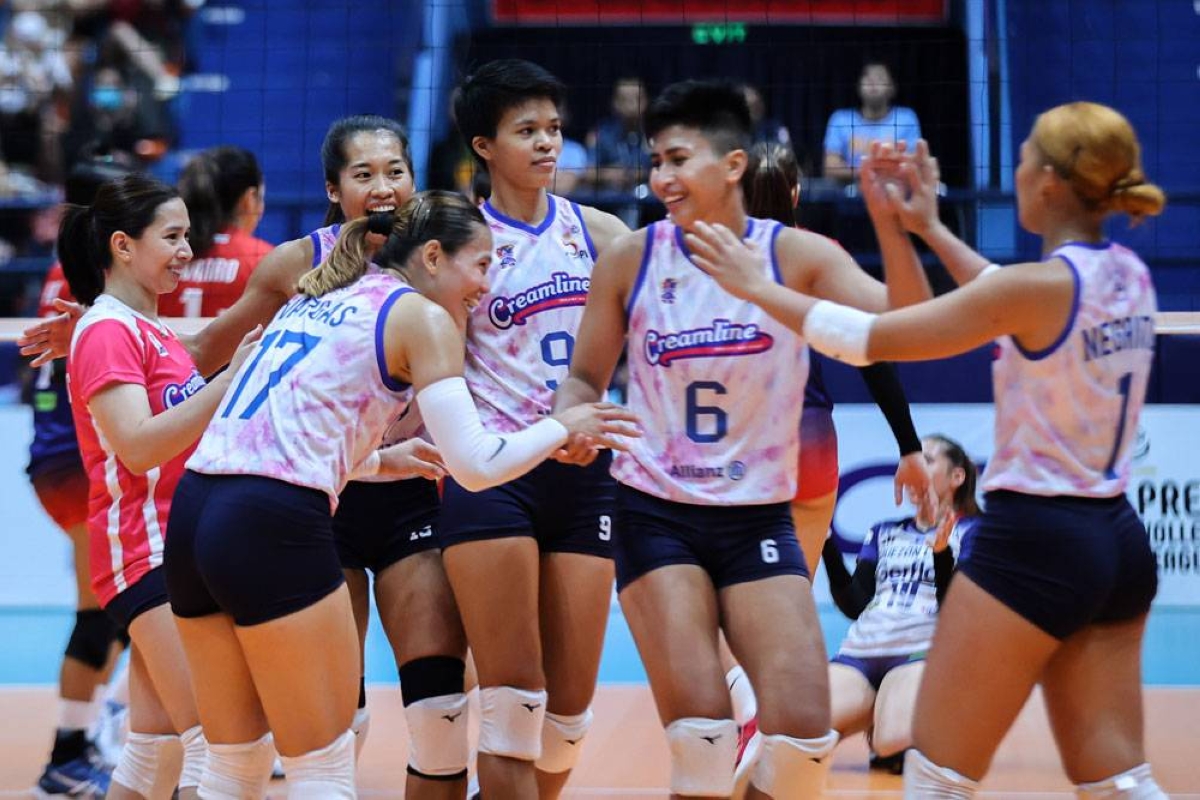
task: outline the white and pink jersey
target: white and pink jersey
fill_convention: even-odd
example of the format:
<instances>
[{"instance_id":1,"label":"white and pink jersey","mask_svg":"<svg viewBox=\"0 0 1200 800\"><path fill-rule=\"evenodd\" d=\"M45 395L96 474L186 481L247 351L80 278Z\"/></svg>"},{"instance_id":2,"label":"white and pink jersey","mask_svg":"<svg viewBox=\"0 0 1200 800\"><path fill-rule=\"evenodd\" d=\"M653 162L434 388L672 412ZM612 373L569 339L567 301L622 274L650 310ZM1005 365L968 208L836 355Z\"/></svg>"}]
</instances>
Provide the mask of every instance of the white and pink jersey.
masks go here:
<instances>
[{"instance_id":1,"label":"white and pink jersey","mask_svg":"<svg viewBox=\"0 0 1200 800\"><path fill-rule=\"evenodd\" d=\"M546 218L536 227L506 217L485 202L482 210L494 237L495 256L488 272L489 292L471 315L468 328L465 376L485 427L496 432L517 432L549 413L557 383L566 377L586 298L596 254L578 205L550 194Z\"/></svg>"},{"instance_id":2,"label":"white and pink jersey","mask_svg":"<svg viewBox=\"0 0 1200 800\"><path fill-rule=\"evenodd\" d=\"M117 383L144 386L153 416L185 401L206 385L192 359L171 330L157 320L145 317L110 295L101 295L81 318L73 335L68 366L68 382L72 409L84 464L90 483L88 521L92 586L102 607L161 564L171 499L192 448L138 476L128 470L94 422L87 405L98 392Z\"/></svg>"},{"instance_id":3,"label":"white and pink jersey","mask_svg":"<svg viewBox=\"0 0 1200 800\"><path fill-rule=\"evenodd\" d=\"M327 492L333 509L350 473L380 444L385 432L412 399L412 388L387 374L383 335L385 320L396 299L413 290L395 276L380 273L364 276L351 285L318 297L296 296L275 315L254 352L240 368L187 467L203 474L255 474Z\"/></svg>"},{"instance_id":4,"label":"white and pink jersey","mask_svg":"<svg viewBox=\"0 0 1200 800\"><path fill-rule=\"evenodd\" d=\"M342 227L340 222L311 231L308 235L313 247L313 254L311 266L315 268L324 262L333 248Z\"/></svg>"},{"instance_id":5,"label":"white and pink jersey","mask_svg":"<svg viewBox=\"0 0 1200 800\"><path fill-rule=\"evenodd\" d=\"M1076 276L1073 312L1060 338L1043 352L1026 352L1010 336L999 340L999 355L993 367L997 443L982 480L984 490L1011 490L1028 494L1110 497L1122 494L1128 481L1139 415L1145 398L1155 343L1156 297L1148 268L1133 251L1116 244L1095 245L1067 244L1050 254L1065 261Z\"/></svg>"},{"instance_id":6,"label":"white and pink jersey","mask_svg":"<svg viewBox=\"0 0 1200 800\"><path fill-rule=\"evenodd\" d=\"M795 495L799 449L798 429L808 368L808 348L803 339L751 303L733 297L690 261L680 229L665 221L649 226L642 263L628 306L628 405L642 420L643 437L631 440L629 452L616 454L612 472L617 481L649 494L676 502L706 505L751 505L788 501ZM746 236L771 257L762 266L776 280L781 280L774 256L774 241L782 227L775 221L750 219Z\"/></svg>"}]
</instances>

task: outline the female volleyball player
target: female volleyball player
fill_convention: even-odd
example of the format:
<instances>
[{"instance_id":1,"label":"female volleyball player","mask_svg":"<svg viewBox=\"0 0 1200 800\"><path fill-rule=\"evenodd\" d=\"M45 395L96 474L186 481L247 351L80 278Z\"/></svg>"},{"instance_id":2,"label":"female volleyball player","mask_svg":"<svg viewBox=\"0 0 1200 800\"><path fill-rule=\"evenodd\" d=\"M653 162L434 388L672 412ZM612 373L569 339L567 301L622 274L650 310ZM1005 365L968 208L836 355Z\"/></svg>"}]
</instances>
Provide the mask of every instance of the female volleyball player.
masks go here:
<instances>
[{"instance_id":1,"label":"female volleyball player","mask_svg":"<svg viewBox=\"0 0 1200 800\"><path fill-rule=\"evenodd\" d=\"M543 420L515 434L495 435L483 429L464 380L462 331L468 311L485 291L493 241L481 214L467 199L453 193L433 192L416 196L404 206L375 260L380 270L370 273L362 253L368 220L347 223L329 260L300 280L301 292L273 319L252 359L240 370L194 456L178 493L167 563L172 604L192 663L202 719L216 741L232 743L212 749L203 790L259 797L270 766L266 730L273 732L294 795L329 798L354 797L352 720L360 671L349 599L336 558L331 509L352 474L432 475L436 464L410 441L378 451L379 440L413 396L452 476L477 491L527 471L576 435L602 446L622 447L612 434L633 435L631 414L607 403ZM410 768L428 777L454 776L466 766L466 740L450 733L443 717L464 717L465 701L452 706L432 704L408 713L410 724L427 729L410 757Z\"/></svg>"},{"instance_id":2,"label":"female volleyball player","mask_svg":"<svg viewBox=\"0 0 1200 800\"><path fill-rule=\"evenodd\" d=\"M1083 797L1165 798L1154 780L1143 749L1140 656L1146 617L1157 588L1156 564L1140 522L1124 495L1153 353L1156 301L1149 270L1133 252L1104 238L1103 223L1112 213L1127 212L1135 221L1162 212L1165 195L1144 176L1136 134L1124 116L1106 106L1081 102L1056 107L1039 116L1021 149L1016 185L1020 225L1042 238L1044 261L996 268L936 222L937 166L924 145L898 159L879 146L862 182L892 288L913 301L931 296L905 228L923 237L962 287L942 297L878 317L807 297L762 280L752 267L763 260L730 231L704 225L689 240L704 268L734 294L751 300L818 348L853 363L946 357L998 339L1000 352L994 370L997 449L984 474L985 509L943 609L917 701L913 744L904 769L907 792L915 797L969 797L987 770L996 748L1036 684L1040 683L1066 772Z\"/></svg>"}]
</instances>

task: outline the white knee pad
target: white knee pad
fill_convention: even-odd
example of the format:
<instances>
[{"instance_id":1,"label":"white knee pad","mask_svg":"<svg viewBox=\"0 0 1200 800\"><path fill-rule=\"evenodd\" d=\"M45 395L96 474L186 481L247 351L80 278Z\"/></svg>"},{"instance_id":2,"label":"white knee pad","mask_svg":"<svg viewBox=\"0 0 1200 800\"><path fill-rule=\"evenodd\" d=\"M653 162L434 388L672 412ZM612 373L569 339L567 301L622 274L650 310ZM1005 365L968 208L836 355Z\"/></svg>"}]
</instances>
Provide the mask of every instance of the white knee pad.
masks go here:
<instances>
[{"instance_id":1,"label":"white knee pad","mask_svg":"<svg viewBox=\"0 0 1200 800\"><path fill-rule=\"evenodd\" d=\"M969 800L973 798L978 788L978 782L970 779L950 769L938 766L913 747L906 752L904 771L904 800Z\"/></svg>"},{"instance_id":2,"label":"white knee pad","mask_svg":"<svg viewBox=\"0 0 1200 800\"><path fill-rule=\"evenodd\" d=\"M1152 774L1150 766L1147 762L1103 781L1076 785L1076 796L1082 800L1167 800L1168 797L1157 784Z\"/></svg>"},{"instance_id":3,"label":"white knee pad","mask_svg":"<svg viewBox=\"0 0 1200 800\"><path fill-rule=\"evenodd\" d=\"M371 719L370 714L366 707L356 709L350 729L355 735L354 747L356 763L360 755L370 729L370 723Z\"/></svg>"},{"instance_id":4,"label":"white knee pad","mask_svg":"<svg viewBox=\"0 0 1200 800\"><path fill-rule=\"evenodd\" d=\"M468 727L468 702L465 694L458 693L427 698L412 703L404 708L410 738L408 771L419 776L445 779L466 775L469 756Z\"/></svg>"},{"instance_id":5,"label":"white knee pad","mask_svg":"<svg viewBox=\"0 0 1200 800\"><path fill-rule=\"evenodd\" d=\"M326 747L294 757L282 757L288 788L288 800L352 800L356 798L354 766L354 733L348 729Z\"/></svg>"},{"instance_id":6,"label":"white knee pad","mask_svg":"<svg viewBox=\"0 0 1200 800\"><path fill-rule=\"evenodd\" d=\"M179 777L179 784L180 788L186 788L199 786L207 762L208 744L200 725L196 725L181 734L179 738L182 746L183 754L181 771Z\"/></svg>"},{"instance_id":7,"label":"white knee pad","mask_svg":"<svg viewBox=\"0 0 1200 800\"><path fill-rule=\"evenodd\" d=\"M147 800L169 800L178 783L183 756L183 749L178 736L145 734L131 731L122 750L121 755L112 777L115 782L139 794Z\"/></svg>"},{"instance_id":8,"label":"white knee pad","mask_svg":"<svg viewBox=\"0 0 1200 800\"><path fill-rule=\"evenodd\" d=\"M548 773L561 773L569 771L576 765L582 748L582 741L591 727L594 716L590 708L581 714L569 716L555 714L547 712L542 731L542 753L536 762L536 769Z\"/></svg>"},{"instance_id":9,"label":"white knee pad","mask_svg":"<svg viewBox=\"0 0 1200 800\"><path fill-rule=\"evenodd\" d=\"M729 797L733 791L735 763L738 743L738 727L732 719L716 719L691 717L676 720L666 727L671 759L670 790L674 794L709 797Z\"/></svg>"},{"instance_id":10,"label":"white knee pad","mask_svg":"<svg viewBox=\"0 0 1200 800\"><path fill-rule=\"evenodd\" d=\"M267 784L270 778L275 754L272 737L269 733L255 741L231 744L209 744L207 762L199 787L199 796L204 800L258 800L266 795Z\"/></svg>"},{"instance_id":11,"label":"white knee pad","mask_svg":"<svg viewBox=\"0 0 1200 800\"><path fill-rule=\"evenodd\" d=\"M541 734L544 721L547 692L543 690L536 691L524 690L509 686L481 687L480 692L481 726L478 752L527 761L535 761L541 754Z\"/></svg>"},{"instance_id":12,"label":"white knee pad","mask_svg":"<svg viewBox=\"0 0 1200 800\"><path fill-rule=\"evenodd\" d=\"M832 761L831 755L839 739L837 732L831 730L825 736L813 739L801 739L779 734L767 734L763 736L762 750L752 780L753 786L774 798L794 798L798 800L813 800L822 797L826 777Z\"/></svg>"}]
</instances>

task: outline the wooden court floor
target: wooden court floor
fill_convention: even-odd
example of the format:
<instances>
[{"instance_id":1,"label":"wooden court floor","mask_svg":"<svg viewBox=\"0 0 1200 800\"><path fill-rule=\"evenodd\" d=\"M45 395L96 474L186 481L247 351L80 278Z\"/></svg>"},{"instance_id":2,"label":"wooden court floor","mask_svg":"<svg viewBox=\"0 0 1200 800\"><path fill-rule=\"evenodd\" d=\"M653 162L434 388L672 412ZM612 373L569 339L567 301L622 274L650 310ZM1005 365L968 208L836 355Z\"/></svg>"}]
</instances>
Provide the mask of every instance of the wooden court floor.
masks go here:
<instances>
[{"instance_id":1,"label":"wooden court floor","mask_svg":"<svg viewBox=\"0 0 1200 800\"><path fill-rule=\"evenodd\" d=\"M665 742L646 686L606 685L600 688L595 706L596 720L581 761L564 796L570 799L609 797L636 800L667 797L668 762ZM1147 748L1159 782L1174 799L1200 800L1200 688L1163 688L1147 689ZM980 795L985 797L1039 800L1074 797L1060 767L1039 697L1035 695L1001 748ZM27 798L47 754L55 710L53 688L0 688L4 721L0 728L0 798ZM406 733L398 689L378 685L368 689L372 725L359 767L360 796L371 800L403 797ZM900 779L867 771L864 738L856 736L839 746L826 796L840 800L901 797ZM275 783L269 796L274 800L284 798L283 783Z\"/></svg>"}]
</instances>

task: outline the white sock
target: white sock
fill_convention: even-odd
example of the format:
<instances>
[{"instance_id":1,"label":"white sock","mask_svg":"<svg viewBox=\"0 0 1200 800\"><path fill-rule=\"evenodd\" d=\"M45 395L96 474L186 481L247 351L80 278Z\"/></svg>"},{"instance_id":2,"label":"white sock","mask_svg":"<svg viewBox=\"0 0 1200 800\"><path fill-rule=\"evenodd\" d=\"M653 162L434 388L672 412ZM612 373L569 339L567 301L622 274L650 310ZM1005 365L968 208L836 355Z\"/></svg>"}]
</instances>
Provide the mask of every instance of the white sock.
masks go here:
<instances>
[{"instance_id":1,"label":"white sock","mask_svg":"<svg viewBox=\"0 0 1200 800\"><path fill-rule=\"evenodd\" d=\"M757 703L753 688L746 673L740 665L736 665L726 673L726 684L730 693L733 707L733 717L738 726L743 726L757 715Z\"/></svg>"},{"instance_id":2,"label":"white sock","mask_svg":"<svg viewBox=\"0 0 1200 800\"><path fill-rule=\"evenodd\" d=\"M98 714L97 708L92 702L64 699L60 699L57 728L67 730L87 730L95 720Z\"/></svg>"}]
</instances>

